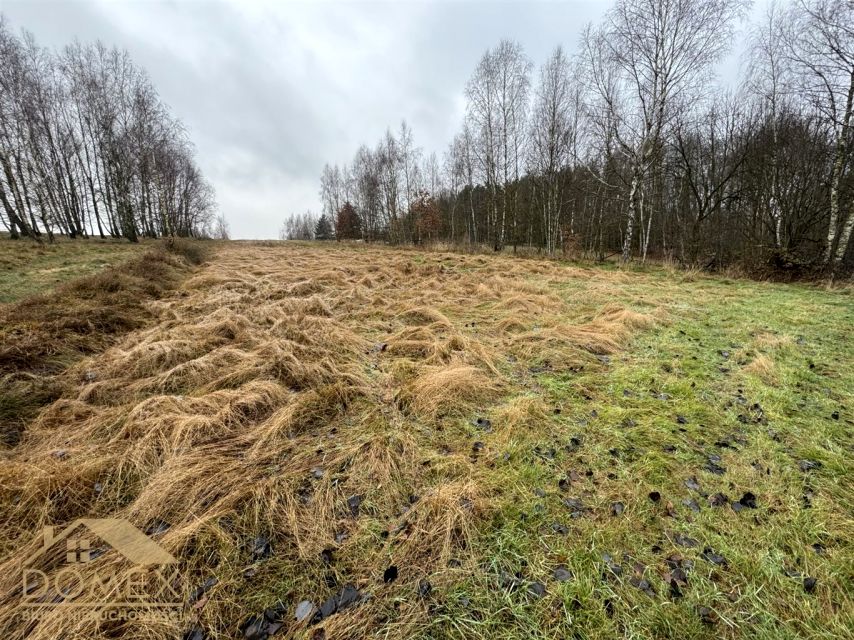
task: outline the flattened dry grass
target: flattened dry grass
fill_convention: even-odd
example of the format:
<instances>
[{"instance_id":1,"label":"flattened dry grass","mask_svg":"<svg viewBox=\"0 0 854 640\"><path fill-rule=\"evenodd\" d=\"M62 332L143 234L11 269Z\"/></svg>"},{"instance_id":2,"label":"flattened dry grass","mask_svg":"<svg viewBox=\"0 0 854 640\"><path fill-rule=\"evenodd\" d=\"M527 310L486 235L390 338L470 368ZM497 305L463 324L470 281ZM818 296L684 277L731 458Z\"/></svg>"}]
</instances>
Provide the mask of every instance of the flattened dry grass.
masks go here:
<instances>
[{"instance_id":1,"label":"flattened dry grass","mask_svg":"<svg viewBox=\"0 0 854 640\"><path fill-rule=\"evenodd\" d=\"M452 365L425 368L401 390L402 403L416 413L432 420L452 413L464 414L471 412L471 406L483 401L496 394L497 388L484 371L470 365Z\"/></svg>"},{"instance_id":2,"label":"flattened dry grass","mask_svg":"<svg viewBox=\"0 0 854 640\"><path fill-rule=\"evenodd\" d=\"M156 318L63 372L60 397L28 421L24 439L0 460L0 629L4 637L169 638L196 626L211 637L241 637L241 623L281 603L281 637L340 639L358 637L547 637L575 633L585 637L748 637L751 630L815 630L776 622L798 614L787 585L771 584L772 600L765 602L748 556L750 516L718 522L706 506L698 517L681 505L675 489L702 464L707 439L691 430L689 443L679 440L677 413L691 426L703 421L720 440L730 434L708 406L715 394L733 393L708 361L694 361L669 340L698 331L711 305L743 304L745 294L704 278L686 284L653 274L584 269L553 262L333 245L230 243L175 291L150 305ZM37 548L39 527L84 517L126 517L179 559L186 610L183 623L70 621L61 611L48 611L40 622L20 622L16 558ZM661 580L663 557L676 550L665 534L678 527L731 556L729 568L715 568L697 558L686 600L669 599ZM296 603L306 599L318 605L348 583L373 597L314 624L294 618ZM812 611L834 633L844 628L845 590L821 591ZM703 486L734 493L752 488L748 463L724 453L732 488L703 475ZM774 356L780 384L798 353L789 344L759 337L748 348ZM839 536L840 494L815 488L817 509ZM822 455L824 472L841 479L839 429L825 433L833 451ZM731 349L734 373L752 384L765 384L724 341L715 350ZM762 508L791 508L790 483L775 498L760 493ZM626 568L623 578L603 580L605 550ZM765 607L775 617L752 628L738 612ZM638 571L654 583L654 599L628 582ZM749 455L759 455L760 444L783 465L787 455L761 438ZM721 624L705 625L695 610L708 602ZM560 584L549 577L562 564L575 578ZM821 565L821 580L831 589L841 583ZM838 546L832 555L850 568L850 553ZM192 600L191 593L214 576L202 599ZM622 518L610 515L615 501L625 504ZM396 566L397 579L385 583L383 571ZM534 581L546 584L543 597L529 590ZM646 497L654 489L667 495L658 504ZM676 459L662 446L676 441ZM726 543L734 531L748 541ZM96 562L120 563L109 554Z\"/></svg>"},{"instance_id":3,"label":"flattened dry grass","mask_svg":"<svg viewBox=\"0 0 854 640\"><path fill-rule=\"evenodd\" d=\"M26 298L14 304L0 306L0 436L0 444L16 444L23 428L39 409L61 395L63 385L57 376L69 365L85 355L100 352L119 337L141 326L153 316L147 305L172 289L188 270L187 251L194 260L200 255L192 243L179 241L167 247L163 244L151 246L123 263L61 285L56 290ZM91 248L85 244L82 249L88 252Z\"/></svg>"},{"instance_id":4,"label":"flattened dry grass","mask_svg":"<svg viewBox=\"0 0 854 640\"><path fill-rule=\"evenodd\" d=\"M24 440L6 455L0 479L5 504L3 540L16 540L46 523L63 523L84 515L122 515L143 528L154 522L169 523L161 544L181 555L189 580L212 572L237 591L209 601L200 618L214 629L227 630L248 614L237 592L252 588L237 578L249 540L268 536L291 577L293 593L320 590L302 566L332 544L339 556L359 558L350 580L370 581L375 568L364 560L388 553L406 570L401 581L422 579L453 556L464 557L489 510L490 480L476 477L476 456L460 448L458 433L442 443L444 429L454 431L498 401L520 373L503 355L508 317L528 332L548 327L551 348L570 359L578 352L612 352L645 322L612 304L576 327L567 323L567 304L529 271L560 278L561 267L445 255L426 266L420 254L235 245L222 250L216 262L186 282L179 293L155 305L161 320L138 330L104 352L75 365L63 374L62 396L28 424ZM132 279L162 267L141 261L122 273L108 273L75 283L38 311L67 330L74 318L70 300L117 296L139 285L147 298L160 296L150 280L138 283ZM145 637L154 631L136 626L121 630L128 637ZM47 621L27 631L35 638L58 624ZM375 538L377 525L387 531L390 552ZM105 343L73 344L74 351L103 349ZM513 346L525 345L526 336L509 336ZM482 301L470 298L485 286L490 290ZM347 500L359 496L358 519ZM93 336L114 332L106 322Z\"/></svg>"}]
</instances>

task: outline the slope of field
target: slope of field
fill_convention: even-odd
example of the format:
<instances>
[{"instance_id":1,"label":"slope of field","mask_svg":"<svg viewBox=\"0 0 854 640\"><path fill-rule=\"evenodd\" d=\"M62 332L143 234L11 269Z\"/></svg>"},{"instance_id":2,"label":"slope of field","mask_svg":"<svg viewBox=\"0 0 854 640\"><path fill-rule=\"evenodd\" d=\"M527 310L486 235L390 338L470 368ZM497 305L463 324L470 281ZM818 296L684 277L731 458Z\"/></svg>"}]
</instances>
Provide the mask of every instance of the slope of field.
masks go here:
<instances>
[{"instance_id":1,"label":"slope of field","mask_svg":"<svg viewBox=\"0 0 854 640\"><path fill-rule=\"evenodd\" d=\"M20 261L23 266L15 287L30 294L16 303L0 304L0 447L15 445L28 424L40 409L63 395L65 388L76 386L76 380L62 379L65 369L84 356L101 352L124 334L142 326L153 317L145 306L174 288L193 265L201 261L205 248L199 244L186 242L147 243L145 251L128 251L115 244L80 242L76 255L71 244L46 247L7 241L0 246L14 249L6 256L10 265ZM32 264L43 264L46 255L60 260L68 267L64 277L68 281L50 290L39 274L43 271ZM34 252L30 260L24 259L25 250ZM123 261L119 258L128 255L134 256Z\"/></svg>"},{"instance_id":2,"label":"slope of field","mask_svg":"<svg viewBox=\"0 0 854 640\"><path fill-rule=\"evenodd\" d=\"M251 638L282 637L493 638L749 638L844 637L854 628L852 490L853 291L733 281L657 271L639 272L586 268L545 261L350 246L228 243L173 294L146 305L155 318L105 351L74 364L63 374L65 394L29 422L22 442L0 455L0 629L4 638ZM20 620L16 560L37 550L41 526L106 516L127 518L180 560L187 611L182 623L116 620L98 623L49 610L37 624ZM109 553L96 562L120 563Z\"/></svg>"},{"instance_id":3,"label":"slope of field","mask_svg":"<svg viewBox=\"0 0 854 640\"><path fill-rule=\"evenodd\" d=\"M73 241L59 238L53 244L45 243L35 247L31 241L24 239L14 241L0 237L0 304L13 302L25 297L42 293L69 280L96 273L107 267L117 265L139 251L148 247L151 243L132 244L126 241L90 239Z\"/></svg>"}]
</instances>

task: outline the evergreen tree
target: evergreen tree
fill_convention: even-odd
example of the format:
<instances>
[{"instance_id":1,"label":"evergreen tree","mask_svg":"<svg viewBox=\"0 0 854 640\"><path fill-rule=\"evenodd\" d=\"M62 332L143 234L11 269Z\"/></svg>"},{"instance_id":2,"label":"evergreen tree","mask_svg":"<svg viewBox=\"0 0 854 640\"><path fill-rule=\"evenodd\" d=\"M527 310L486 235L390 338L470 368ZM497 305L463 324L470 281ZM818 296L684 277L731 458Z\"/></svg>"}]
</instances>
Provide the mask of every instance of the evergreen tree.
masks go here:
<instances>
[{"instance_id":1,"label":"evergreen tree","mask_svg":"<svg viewBox=\"0 0 854 640\"><path fill-rule=\"evenodd\" d=\"M361 221L355 209L348 200L337 213L336 227L335 231L337 240L352 239L359 239L361 236Z\"/></svg>"},{"instance_id":2,"label":"evergreen tree","mask_svg":"<svg viewBox=\"0 0 854 640\"><path fill-rule=\"evenodd\" d=\"M326 215L322 214L315 225L314 236L316 240L329 240L333 238L333 232L332 227Z\"/></svg>"}]
</instances>

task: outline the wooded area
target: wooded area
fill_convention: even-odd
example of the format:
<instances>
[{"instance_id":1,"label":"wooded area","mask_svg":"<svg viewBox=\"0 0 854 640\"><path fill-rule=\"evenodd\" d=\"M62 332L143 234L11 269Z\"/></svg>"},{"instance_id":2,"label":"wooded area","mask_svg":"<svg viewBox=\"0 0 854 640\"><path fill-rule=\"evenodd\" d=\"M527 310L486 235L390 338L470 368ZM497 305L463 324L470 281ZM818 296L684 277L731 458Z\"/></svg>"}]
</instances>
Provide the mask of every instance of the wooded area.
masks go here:
<instances>
[{"instance_id":1,"label":"wooded area","mask_svg":"<svg viewBox=\"0 0 854 640\"><path fill-rule=\"evenodd\" d=\"M794 271L837 270L852 264L851 114L854 97L854 5L844 0L794 0L787 5L772 5L760 23L745 25L746 0L617 0L602 22L582 31L578 56L570 57L559 46L533 78L534 67L519 44L506 40L484 54L466 85L467 110L463 126L441 158L421 152L406 121L371 147L362 144L349 165L325 167L320 180L324 216L336 223L349 205L358 219L336 230L338 236L412 244L432 240L489 245L495 249L532 245L546 252L582 253L600 259L619 254L624 261L654 257L711 270L732 264ZM733 35L746 26L749 40L740 79L730 88L714 82L715 70L733 46ZM312 237L313 221L295 225L294 217L283 229L283 237Z\"/></svg>"},{"instance_id":2,"label":"wooded area","mask_svg":"<svg viewBox=\"0 0 854 640\"><path fill-rule=\"evenodd\" d=\"M14 239L22 236L52 240L54 232L74 237L123 237L134 242L140 237L227 235L225 219L215 215L214 191L195 164L193 147L180 121L170 114L144 70L135 65L126 51L106 48L102 43L69 45L59 52L40 47L29 33L17 37L0 14L0 214L1 225Z\"/></svg>"}]
</instances>

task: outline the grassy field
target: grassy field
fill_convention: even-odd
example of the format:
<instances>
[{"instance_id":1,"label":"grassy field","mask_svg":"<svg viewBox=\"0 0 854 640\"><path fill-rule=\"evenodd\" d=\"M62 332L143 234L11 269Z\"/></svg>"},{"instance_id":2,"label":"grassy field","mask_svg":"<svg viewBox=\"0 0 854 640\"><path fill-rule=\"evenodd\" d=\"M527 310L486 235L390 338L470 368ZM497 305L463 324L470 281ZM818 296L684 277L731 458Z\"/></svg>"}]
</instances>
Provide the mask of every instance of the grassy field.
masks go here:
<instances>
[{"instance_id":1,"label":"grassy field","mask_svg":"<svg viewBox=\"0 0 854 640\"><path fill-rule=\"evenodd\" d=\"M52 244L45 243L37 246L27 239L14 241L0 237L0 304L13 302L25 297L45 292L69 280L94 274L107 267L117 265L148 245L148 243L132 244L126 241L89 239L85 241L73 241L61 239Z\"/></svg>"},{"instance_id":2,"label":"grassy field","mask_svg":"<svg viewBox=\"0 0 854 640\"><path fill-rule=\"evenodd\" d=\"M58 376L59 398L28 421L20 443L0 452L0 626L4 638L326 638L854 638L854 486L851 469L854 458L854 288L759 283L651 269L625 270L526 259L335 245L237 242L219 245L208 262L189 271L178 288L146 303L147 319L103 350L70 363ZM126 517L179 559L187 608L182 622L93 622L50 610L37 624L20 622L17 558L38 548L40 527L84 517ZM96 562L121 563L109 553Z\"/></svg>"},{"instance_id":3,"label":"grassy field","mask_svg":"<svg viewBox=\"0 0 854 640\"><path fill-rule=\"evenodd\" d=\"M0 446L15 446L41 409L62 397L69 385L64 372L84 356L104 351L123 335L144 326L155 317L150 304L172 290L184 277L193 264L198 264L207 248L202 243L172 242L151 242L131 253L119 243L79 242L77 256L74 243L62 243L57 246L37 247L7 240L0 242L8 261L26 264L19 276L5 278L23 299L16 303L0 304ZM68 265L62 275L66 281L47 289L43 269L32 268L33 263L45 264L51 261ZM35 253L30 261L24 258L27 248Z\"/></svg>"}]
</instances>

